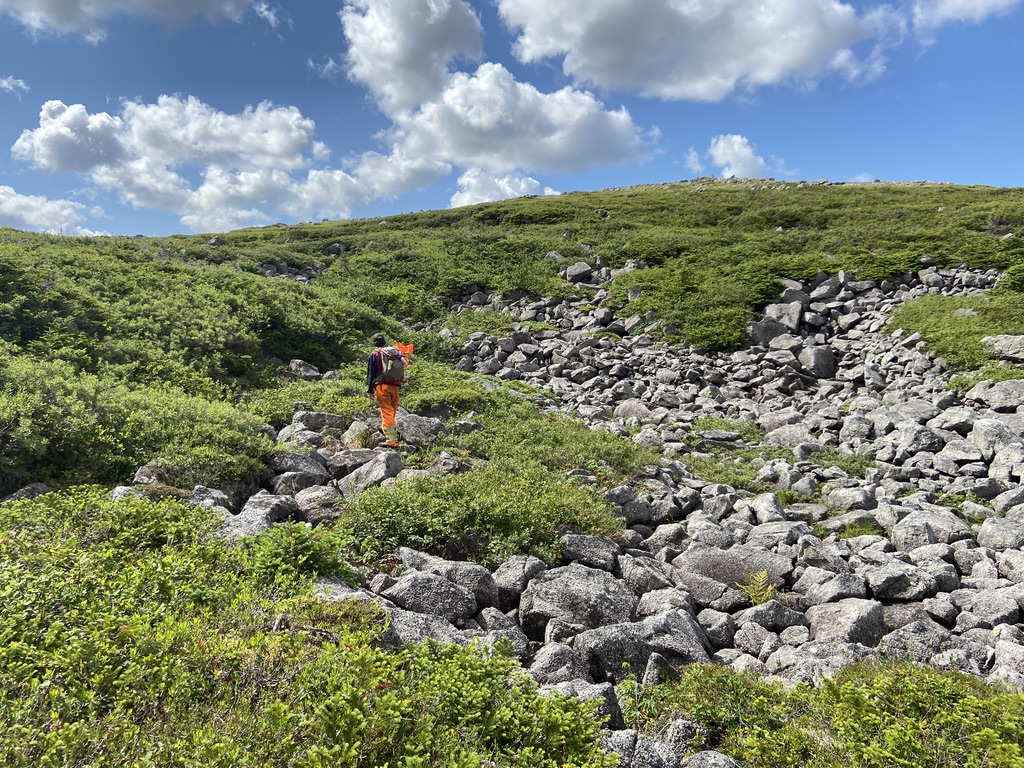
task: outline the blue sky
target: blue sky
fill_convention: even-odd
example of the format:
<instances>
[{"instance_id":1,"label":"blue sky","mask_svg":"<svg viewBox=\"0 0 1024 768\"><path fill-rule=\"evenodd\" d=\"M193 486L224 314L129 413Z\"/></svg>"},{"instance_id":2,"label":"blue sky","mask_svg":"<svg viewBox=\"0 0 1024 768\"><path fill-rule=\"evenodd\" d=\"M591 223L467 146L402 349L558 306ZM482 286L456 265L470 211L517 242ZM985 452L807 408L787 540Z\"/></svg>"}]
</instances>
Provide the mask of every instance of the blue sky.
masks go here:
<instances>
[{"instance_id":1,"label":"blue sky","mask_svg":"<svg viewBox=\"0 0 1024 768\"><path fill-rule=\"evenodd\" d=\"M888 4L827 0L182 0L0 0L0 226L68 234L165 235L444 208L529 194L548 194L713 176L841 181L920 180L1010 187L1024 185L1024 77L1024 16L1020 0L892 0Z\"/></svg>"}]
</instances>

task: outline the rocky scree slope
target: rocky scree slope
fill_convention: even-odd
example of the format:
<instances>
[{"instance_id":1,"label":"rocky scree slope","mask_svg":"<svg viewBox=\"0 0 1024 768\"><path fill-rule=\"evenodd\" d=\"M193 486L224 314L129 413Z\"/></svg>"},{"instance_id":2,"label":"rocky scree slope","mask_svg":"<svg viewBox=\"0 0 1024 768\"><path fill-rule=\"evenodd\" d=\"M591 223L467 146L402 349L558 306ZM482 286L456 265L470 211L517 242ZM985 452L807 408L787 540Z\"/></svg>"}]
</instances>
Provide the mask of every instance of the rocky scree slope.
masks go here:
<instances>
[{"instance_id":1,"label":"rocky scree slope","mask_svg":"<svg viewBox=\"0 0 1024 768\"><path fill-rule=\"evenodd\" d=\"M649 684L692 662L715 662L783 681L816 682L855 659L885 655L956 670L1024 689L1024 381L983 382L962 396L947 389L947 372L916 334L881 333L892 308L925 293L976 294L995 286L999 273L929 267L894 284L823 275L809 284L793 282L748 330L753 345L736 353L709 353L653 341L651 318L617 314L601 285L612 271L580 264L564 270L566 280L596 290L593 299L512 301L482 291L463 297L462 310L488 306L521 321L543 321L555 329L532 333L522 326L506 338L472 333L457 364L460 369L523 381L556 393L563 409L591 425L660 450L665 458L635 482L605 491L627 528L618 541L564 531L565 561L554 568L531 556L512 557L495 570L404 549L399 553L406 570L398 576L380 574L358 588L323 579L318 586L323 600L372 599L392 616L386 643L394 647L428 638L459 644L510 642L527 672L548 690L599 699L610 724L605 746L621 754L621 766L727 766L735 763L714 751L681 758L693 725L680 721L657 743L624 728L613 685L629 674ZM428 470L405 470L401 452L380 449L373 417L351 422L333 414L300 410L276 438L296 449L276 456L267 488L243 497L197 486L191 503L223 510L223 534L233 540L291 518L315 524L337 516L340 499L375 485L469 468L445 454ZM787 458L758 459L757 481L775 491L755 494L699 478L686 463L714 446L747 446L737 430L693 430L698 419L710 416L757 423L766 445L785 450ZM475 429L471 421L444 422L401 411L398 428L407 444L429 443L445 431ZM876 459L861 478L817 459L826 450ZM757 574L778 592L756 606L744 589ZM776 490L821 500L783 505ZM148 468L141 468L134 484L159 480ZM597 483L585 470L576 471L580 483ZM293 360L306 379L320 374ZM343 434L340 450L324 435ZM942 502L951 494L967 499L956 505ZM849 530L879 531L844 538Z\"/></svg>"}]
</instances>

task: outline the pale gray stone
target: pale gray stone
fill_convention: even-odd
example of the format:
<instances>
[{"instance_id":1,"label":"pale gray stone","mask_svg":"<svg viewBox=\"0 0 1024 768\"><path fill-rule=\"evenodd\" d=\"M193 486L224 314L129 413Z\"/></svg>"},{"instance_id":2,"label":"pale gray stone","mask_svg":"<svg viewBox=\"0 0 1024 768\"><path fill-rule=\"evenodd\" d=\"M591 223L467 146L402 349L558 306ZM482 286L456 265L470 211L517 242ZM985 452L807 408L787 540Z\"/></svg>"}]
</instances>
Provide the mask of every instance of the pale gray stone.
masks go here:
<instances>
[{"instance_id":1,"label":"pale gray stone","mask_svg":"<svg viewBox=\"0 0 1024 768\"><path fill-rule=\"evenodd\" d=\"M806 615L810 623L811 638L815 640L828 639L836 639L845 642L856 643L870 647L874 647L885 634L883 606L880 602L873 600L847 598L834 603L813 606L807 610Z\"/></svg>"},{"instance_id":2,"label":"pale gray stone","mask_svg":"<svg viewBox=\"0 0 1024 768\"><path fill-rule=\"evenodd\" d=\"M614 578L610 573L576 564L540 572L527 586L520 600L520 611L522 627L529 637L536 639L543 636L545 626L549 620L557 618L571 624L579 624L589 628L594 628L629 621L635 613L637 599L623 582Z\"/></svg>"}]
</instances>

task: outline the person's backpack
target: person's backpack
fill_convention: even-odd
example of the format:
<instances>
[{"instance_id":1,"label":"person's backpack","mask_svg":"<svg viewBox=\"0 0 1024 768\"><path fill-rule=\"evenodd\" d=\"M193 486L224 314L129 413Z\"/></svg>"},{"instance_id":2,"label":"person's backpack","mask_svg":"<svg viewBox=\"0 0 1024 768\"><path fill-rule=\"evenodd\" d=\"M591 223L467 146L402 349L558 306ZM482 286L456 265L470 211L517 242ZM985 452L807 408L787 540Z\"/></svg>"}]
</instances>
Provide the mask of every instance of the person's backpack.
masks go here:
<instances>
[{"instance_id":1,"label":"person's backpack","mask_svg":"<svg viewBox=\"0 0 1024 768\"><path fill-rule=\"evenodd\" d=\"M403 382L406 364L405 358L396 346L379 348L380 362L379 373L374 383L399 384Z\"/></svg>"}]
</instances>

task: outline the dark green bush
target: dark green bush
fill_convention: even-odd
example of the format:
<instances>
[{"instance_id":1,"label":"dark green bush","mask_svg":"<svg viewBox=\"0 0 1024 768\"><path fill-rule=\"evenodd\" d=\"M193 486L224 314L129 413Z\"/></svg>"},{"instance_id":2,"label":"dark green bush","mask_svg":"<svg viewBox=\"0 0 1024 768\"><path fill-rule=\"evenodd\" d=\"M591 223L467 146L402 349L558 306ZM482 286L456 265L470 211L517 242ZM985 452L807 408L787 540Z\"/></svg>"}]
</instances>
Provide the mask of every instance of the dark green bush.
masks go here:
<instances>
[{"instance_id":1,"label":"dark green bush","mask_svg":"<svg viewBox=\"0 0 1024 768\"><path fill-rule=\"evenodd\" d=\"M960 673L945 672L911 664L866 662L850 665L816 689L803 684L788 689L753 676L737 674L727 667L700 665L685 668L679 680L642 688L629 681L618 686L627 725L652 733L679 716L690 719L703 729L690 749L718 749L752 768L842 768L853 765L869 768L967 767L1016 768L1024 764L1024 737L1020 728L1024 714L1024 697Z\"/></svg>"},{"instance_id":2,"label":"dark green bush","mask_svg":"<svg viewBox=\"0 0 1024 768\"><path fill-rule=\"evenodd\" d=\"M484 760L519 768L609 768L618 762L598 748L599 723L593 702L538 695L535 683L517 672L517 659L480 648L412 646L394 655L376 646L385 622L378 609L358 602L327 602L311 598L309 576L321 566L335 564L336 533L286 526L259 537L248 546L231 548L210 535L218 521L212 513L176 503L128 499L112 504L105 489L80 489L0 506L0 762L13 768L89 765L260 767L271 765L370 768L386 765L479 767Z\"/></svg>"},{"instance_id":3,"label":"dark green bush","mask_svg":"<svg viewBox=\"0 0 1024 768\"><path fill-rule=\"evenodd\" d=\"M609 535L621 529L621 522L611 516L611 506L598 491L581 486L573 480L556 476L537 464L497 460L465 473L412 481L366 491L345 500L345 525L350 525L365 557L376 559L389 556L401 545L452 558L470 559L493 568L515 553L530 553L552 563L558 561L562 550L556 529L565 524L584 534Z\"/></svg>"},{"instance_id":4,"label":"dark green bush","mask_svg":"<svg viewBox=\"0 0 1024 768\"><path fill-rule=\"evenodd\" d=\"M131 386L108 378L79 373L70 363L41 360L8 351L0 360L0 493L9 492L28 482L67 484L98 481L126 483L140 465L159 459L171 472L175 482L188 486L249 479L263 468L272 444L259 432L260 422L231 405L185 394L165 386Z\"/></svg>"}]
</instances>

